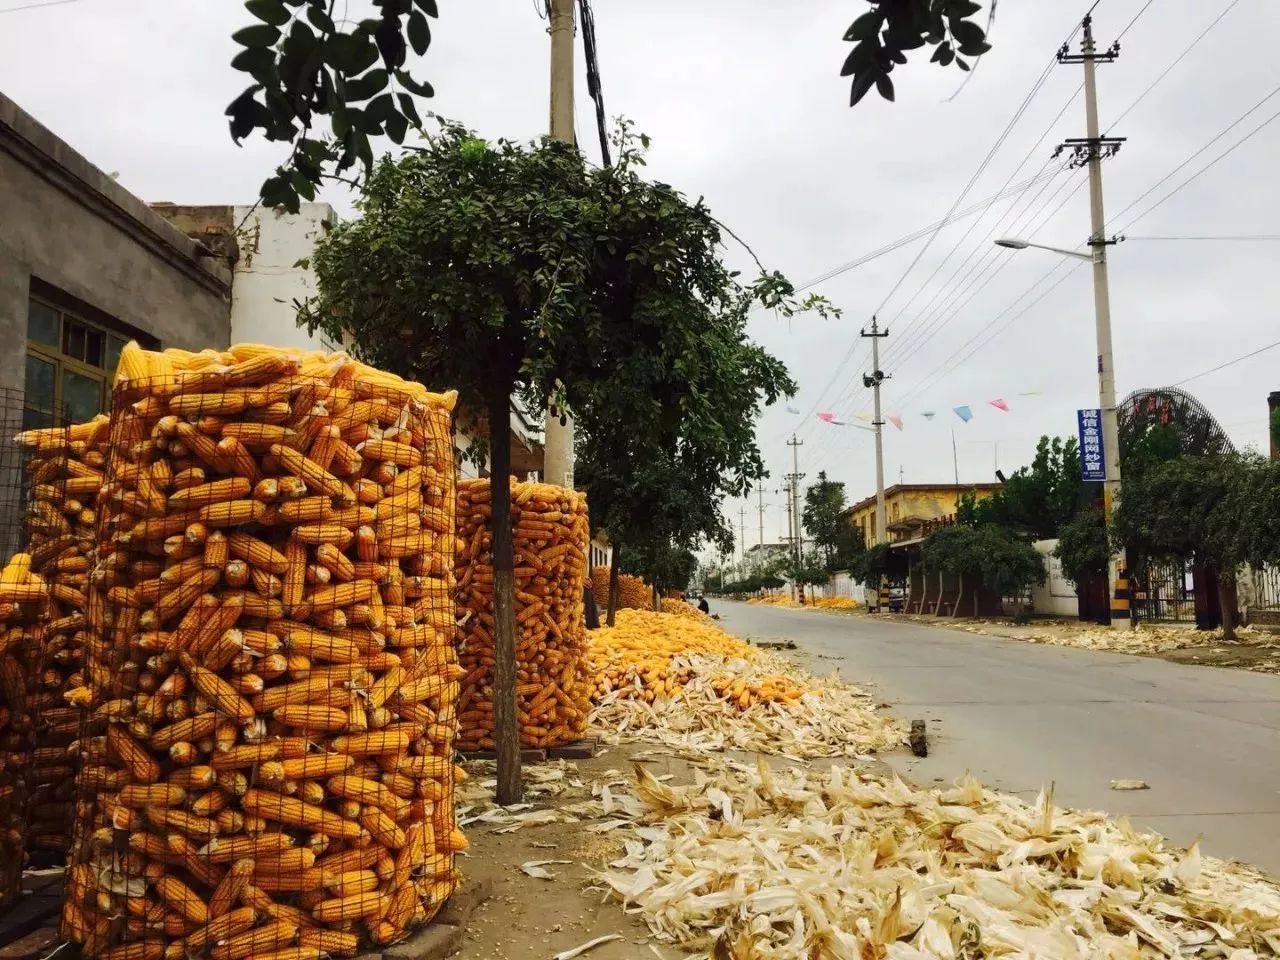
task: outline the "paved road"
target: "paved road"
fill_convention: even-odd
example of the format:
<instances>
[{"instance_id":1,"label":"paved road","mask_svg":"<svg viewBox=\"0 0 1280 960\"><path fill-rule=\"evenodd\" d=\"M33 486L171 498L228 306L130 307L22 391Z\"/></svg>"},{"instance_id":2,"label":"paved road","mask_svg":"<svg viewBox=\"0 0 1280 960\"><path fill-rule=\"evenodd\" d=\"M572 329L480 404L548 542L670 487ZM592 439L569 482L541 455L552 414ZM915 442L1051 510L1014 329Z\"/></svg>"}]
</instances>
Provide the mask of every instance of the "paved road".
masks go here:
<instances>
[{"instance_id":1,"label":"paved road","mask_svg":"<svg viewBox=\"0 0 1280 960\"><path fill-rule=\"evenodd\" d=\"M926 761L894 760L918 783L953 779L969 770L988 784L1032 798L1042 785L1054 780L1059 803L1131 815L1134 821L1185 845L1202 834L1205 852L1243 859L1280 874L1280 677L1222 668L1180 665L1155 659L1032 644L910 624L721 602L714 606L729 631L751 638L792 638L816 660L816 668L838 667L846 679L871 683L901 718L928 720L932 753ZM1149 782L1150 791L1111 792L1110 779L1135 777Z\"/></svg>"}]
</instances>

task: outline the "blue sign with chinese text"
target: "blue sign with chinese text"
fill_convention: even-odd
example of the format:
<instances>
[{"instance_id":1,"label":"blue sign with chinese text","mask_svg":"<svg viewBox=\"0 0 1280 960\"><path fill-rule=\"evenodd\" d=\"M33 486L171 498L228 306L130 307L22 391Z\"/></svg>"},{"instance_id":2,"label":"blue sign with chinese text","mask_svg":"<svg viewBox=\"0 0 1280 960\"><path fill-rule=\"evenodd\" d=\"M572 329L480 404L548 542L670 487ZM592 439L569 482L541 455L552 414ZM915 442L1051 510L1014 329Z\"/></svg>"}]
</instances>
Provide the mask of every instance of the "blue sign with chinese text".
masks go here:
<instances>
[{"instance_id":1,"label":"blue sign with chinese text","mask_svg":"<svg viewBox=\"0 0 1280 960\"><path fill-rule=\"evenodd\" d=\"M1103 443L1101 409L1080 409L1078 413L1078 430L1082 480L1088 482L1106 480L1106 470Z\"/></svg>"}]
</instances>

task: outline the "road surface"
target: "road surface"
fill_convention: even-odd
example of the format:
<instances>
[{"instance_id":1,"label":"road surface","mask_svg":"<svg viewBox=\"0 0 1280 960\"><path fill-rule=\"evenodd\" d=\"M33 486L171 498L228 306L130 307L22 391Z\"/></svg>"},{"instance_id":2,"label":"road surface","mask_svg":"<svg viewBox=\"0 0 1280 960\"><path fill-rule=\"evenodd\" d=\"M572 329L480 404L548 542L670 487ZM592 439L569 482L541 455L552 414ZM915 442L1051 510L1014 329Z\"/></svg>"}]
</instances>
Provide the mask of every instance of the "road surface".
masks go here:
<instances>
[{"instance_id":1,"label":"road surface","mask_svg":"<svg viewBox=\"0 0 1280 960\"><path fill-rule=\"evenodd\" d=\"M987 784L1032 799L1043 783L1055 782L1059 804L1131 815L1134 822L1185 846L1201 835L1206 853L1242 859L1280 874L1280 676L1221 668L1175 664L1157 659L1042 645L878 619L719 602L712 605L727 629L743 638L795 640L817 673L838 667L844 679L869 683L903 720L927 719L931 754L926 760L890 759L916 782L949 781L969 770ZM1150 790L1127 792L1109 790L1109 781L1122 778L1145 779Z\"/></svg>"}]
</instances>

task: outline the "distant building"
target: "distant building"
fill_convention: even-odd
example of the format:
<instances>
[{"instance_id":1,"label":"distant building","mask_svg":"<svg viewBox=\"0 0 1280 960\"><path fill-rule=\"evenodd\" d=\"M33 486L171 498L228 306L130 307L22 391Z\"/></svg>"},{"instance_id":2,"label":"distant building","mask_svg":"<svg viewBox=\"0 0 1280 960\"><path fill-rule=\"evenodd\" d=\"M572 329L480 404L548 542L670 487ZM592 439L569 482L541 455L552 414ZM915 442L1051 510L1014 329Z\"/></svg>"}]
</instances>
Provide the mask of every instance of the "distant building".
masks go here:
<instances>
[{"instance_id":1,"label":"distant building","mask_svg":"<svg viewBox=\"0 0 1280 960\"><path fill-rule=\"evenodd\" d=\"M954 517L961 496L968 494L983 500L999 489L1000 484L992 483L971 484L896 484L885 489L886 527L889 542L904 542L918 539L924 536L930 527ZM853 527L861 532L865 544L871 545L876 542L875 519L877 498L873 495L854 504L845 510L843 515Z\"/></svg>"}]
</instances>

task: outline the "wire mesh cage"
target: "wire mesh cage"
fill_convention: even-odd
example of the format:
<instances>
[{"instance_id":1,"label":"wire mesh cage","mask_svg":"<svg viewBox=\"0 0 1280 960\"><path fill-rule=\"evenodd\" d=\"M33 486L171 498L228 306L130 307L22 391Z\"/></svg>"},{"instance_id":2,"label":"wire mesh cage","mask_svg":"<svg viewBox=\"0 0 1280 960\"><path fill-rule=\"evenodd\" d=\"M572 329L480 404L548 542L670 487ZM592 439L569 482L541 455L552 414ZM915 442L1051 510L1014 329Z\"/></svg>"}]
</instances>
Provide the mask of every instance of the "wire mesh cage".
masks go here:
<instances>
[{"instance_id":1,"label":"wire mesh cage","mask_svg":"<svg viewBox=\"0 0 1280 960\"><path fill-rule=\"evenodd\" d=\"M577 742L585 733L595 683L588 652L584 611L589 527L586 495L563 487L538 483L513 484L511 503L515 565L517 639L517 715L523 747L542 748ZM490 526L491 483L484 479L460 481L458 493L458 565L459 657L464 673L459 704L459 748L465 750L491 749L495 746L493 700L495 634L494 587Z\"/></svg>"},{"instance_id":2,"label":"wire mesh cage","mask_svg":"<svg viewBox=\"0 0 1280 960\"><path fill-rule=\"evenodd\" d=\"M87 635L85 615L87 585L94 552L97 514L107 450L108 420L104 414L86 423L28 429L17 437L26 457L24 476L26 489L25 534L33 569L49 588L49 615L35 641L26 647L24 656L32 721L33 751L29 777L30 797L25 843L29 867L44 867L64 863L73 827L77 754L74 748L82 713L73 703L75 690L83 686L83 664Z\"/></svg>"},{"instance_id":3,"label":"wire mesh cage","mask_svg":"<svg viewBox=\"0 0 1280 960\"><path fill-rule=\"evenodd\" d=\"M455 886L454 854L466 845L454 819L452 762L459 670L451 641L455 481L450 424L453 395L436 395L345 358L245 346L222 352L148 354L131 345L124 353L115 390L86 617L91 632L84 663L86 722L81 735L75 835L65 887L63 931L88 957L139 960L203 953L225 960L284 950L297 959L355 955L365 944L387 944L433 916Z\"/></svg>"}]
</instances>

